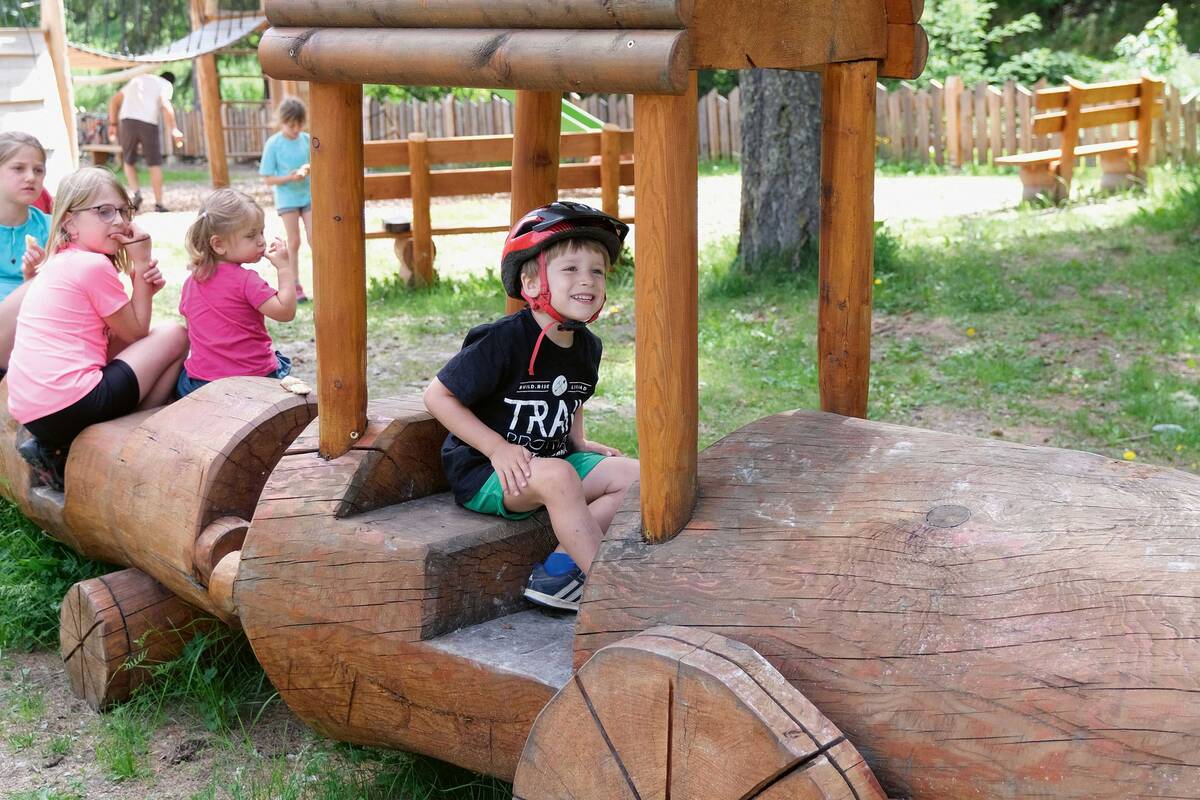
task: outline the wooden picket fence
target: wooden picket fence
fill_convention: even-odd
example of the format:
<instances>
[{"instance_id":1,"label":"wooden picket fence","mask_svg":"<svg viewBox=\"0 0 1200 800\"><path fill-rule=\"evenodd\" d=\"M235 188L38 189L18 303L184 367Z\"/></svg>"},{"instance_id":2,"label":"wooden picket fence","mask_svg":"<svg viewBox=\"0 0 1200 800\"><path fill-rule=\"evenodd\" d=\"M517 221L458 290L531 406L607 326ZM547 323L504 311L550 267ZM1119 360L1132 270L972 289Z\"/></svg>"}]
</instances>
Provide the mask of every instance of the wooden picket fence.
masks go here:
<instances>
[{"instance_id":1,"label":"wooden picket fence","mask_svg":"<svg viewBox=\"0 0 1200 800\"><path fill-rule=\"evenodd\" d=\"M1011 81L999 87L982 83L966 88L960 78L952 77L919 90L905 83L892 91L877 85L877 155L883 161L961 166L968 163L991 164L994 158L1057 146L1058 134L1040 135L1032 134L1033 94L1045 81L1026 88ZM512 134L513 109L510 102L497 96L485 101L466 101L448 95L438 100L383 103L371 98L364 103L364 133L369 140L405 139L415 131L437 137ZM1200 92L1184 97L1178 88L1168 84L1164 99L1164 114L1154 122L1155 161L1177 163L1200 163ZM700 158L727 159L740 157L740 91L737 87L726 97L713 90L698 100ZM250 101L223 103L227 154L232 158L258 158L266 138L274 132L267 104ZM633 125L633 96L596 94L569 98L598 119L630 129ZM181 155L202 157L205 153L199 110L176 110L185 141ZM1082 130L1080 144L1135 138L1135 123L1124 123L1107 127Z\"/></svg>"},{"instance_id":2,"label":"wooden picket fence","mask_svg":"<svg viewBox=\"0 0 1200 800\"><path fill-rule=\"evenodd\" d=\"M512 134L513 105L501 96L482 101L465 101L449 95L438 100L383 103L370 97L364 104L364 135L371 141L407 139L412 132L423 132L433 138L465 136ZM727 98L714 90L700 99L698 104L700 153L702 158L725 159L740 156L739 92L736 88ZM225 129L227 155L231 158L258 158L267 139L274 131L267 103L252 101L227 101L222 104L222 117ZM571 100L604 122L613 122L625 130L633 126L633 100L631 95L572 95ZM190 157L203 157L205 152L200 110L176 109L178 126L184 134L184 147L176 153Z\"/></svg>"},{"instance_id":3,"label":"wooden picket fence","mask_svg":"<svg viewBox=\"0 0 1200 800\"><path fill-rule=\"evenodd\" d=\"M1033 92L1046 85L1043 80L1029 88L1010 81L999 87L981 83L966 88L959 78L951 76L943 83L934 80L928 88L918 90L905 83L891 91L877 85L877 156L884 161L959 166L966 164L991 164L996 157L1058 147L1059 134L1039 135L1032 132ZM1197 123L1200 113L1200 92L1184 97L1177 87L1166 85L1163 115L1155 120L1154 143L1156 163L1200 163ZM1136 138L1136 124L1131 122L1081 130L1080 145ZM1084 163L1094 163L1094 157Z\"/></svg>"}]
</instances>

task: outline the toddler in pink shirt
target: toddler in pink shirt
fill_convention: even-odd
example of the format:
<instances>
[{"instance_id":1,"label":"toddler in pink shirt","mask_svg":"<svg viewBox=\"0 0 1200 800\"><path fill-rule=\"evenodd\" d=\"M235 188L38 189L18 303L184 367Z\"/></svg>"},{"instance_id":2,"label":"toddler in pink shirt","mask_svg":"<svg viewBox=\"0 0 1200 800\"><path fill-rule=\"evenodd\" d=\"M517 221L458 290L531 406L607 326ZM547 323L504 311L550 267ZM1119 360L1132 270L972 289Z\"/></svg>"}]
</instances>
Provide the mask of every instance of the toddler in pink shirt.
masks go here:
<instances>
[{"instance_id":1,"label":"toddler in pink shirt","mask_svg":"<svg viewBox=\"0 0 1200 800\"><path fill-rule=\"evenodd\" d=\"M187 233L186 245L192 261L182 291L179 310L187 321L190 350L175 389L181 397L209 382L225 377L242 376L286 377L291 371L291 360L275 350L266 328L264 316L283 323L293 319L297 310L296 267L283 240L277 238L268 245L264 237L264 212L248 195L233 189L220 189L209 196ZM257 273L243 265L259 262L265 256L277 269L279 290L272 289Z\"/></svg>"}]
</instances>

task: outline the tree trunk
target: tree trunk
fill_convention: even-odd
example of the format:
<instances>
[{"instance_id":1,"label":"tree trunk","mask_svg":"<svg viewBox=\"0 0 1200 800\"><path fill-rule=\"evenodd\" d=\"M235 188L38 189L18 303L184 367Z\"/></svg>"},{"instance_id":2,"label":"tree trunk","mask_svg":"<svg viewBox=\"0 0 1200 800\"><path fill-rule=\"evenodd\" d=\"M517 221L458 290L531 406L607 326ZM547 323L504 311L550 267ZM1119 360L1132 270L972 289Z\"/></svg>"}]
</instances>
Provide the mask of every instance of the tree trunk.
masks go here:
<instances>
[{"instance_id":1,"label":"tree trunk","mask_svg":"<svg viewBox=\"0 0 1200 800\"><path fill-rule=\"evenodd\" d=\"M751 272L776 263L794 271L802 268L806 246L817 237L819 210L821 108L821 77L814 73L764 69L744 70L740 82L742 97L742 181L739 252L742 269Z\"/></svg>"}]
</instances>

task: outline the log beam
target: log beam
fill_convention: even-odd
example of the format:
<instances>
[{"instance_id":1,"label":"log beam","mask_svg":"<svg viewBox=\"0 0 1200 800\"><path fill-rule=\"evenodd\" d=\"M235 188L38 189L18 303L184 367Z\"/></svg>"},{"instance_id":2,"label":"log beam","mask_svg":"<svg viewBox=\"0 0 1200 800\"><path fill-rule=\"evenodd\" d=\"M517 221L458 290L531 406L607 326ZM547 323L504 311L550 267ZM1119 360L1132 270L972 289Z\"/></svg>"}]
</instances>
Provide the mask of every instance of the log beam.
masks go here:
<instances>
[{"instance_id":1,"label":"log beam","mask_svg":"<svg viewBox=\"0 0 1200 800\"><path fill-rule=\"evenodd\" d=\"M560 151L561 97L555 92L517 91L512 141L511 176L510 224L514 224L529 211L557 200ZM506 313L513 313L526 305L522 299L506 298Z\"/></svg>"},{"instance_id":2,"label":"log beam","mask_svg":"<svg viewBox=\"0 0 1200 800\"><path fill-rule=\"evenodd\" d=\"M314 315L317 355L317 391L320 410L320 453L330 459L345 453L366 428L367 383L366 378L366 277L363 209L362 86L355 84L313 83L310 88L311 106L313 225Z\"/></svg>"},{"instance_id":3,"label":"log beam","mask_svg":"<svg viewBox=\"0 0 1200 800\"><path fill-rule=\"evenodd\" d=\"M216 64L216 56L212 53L195 58L197 87L200 101L207 159L209 163L210 177L213 188L228 187L230 183L221 110L220 82ZM191 9L192 29L196 30L205 23L207 0L192 0Z\"/></svg>"},{"instance_id":4,"label":"log beam","mask_svg":"<svg viewBox=\"0 0 1200 800\"><path fill-rule=\"evenodd\" d=\"M651 541L667 541L688 521L695 497L698 409L697 160L698 156L696 76L692 73L687 92L681 96L645 95L635 99L635 195L638 199L637 268L635 275L637 425L641 465L641 503L645 535Z\"/></svg>"},{"instance_id":5,"label":"log beam","mask_svg":"<svg viewBox=\"0 0 1200 800\"><path fill-rule=\"evenodd\" d=\"M690 53L686 31L630 30L620 32L577 30L566 31L478 29L300 28L269 28L263 35L258 50L264 73L275 78L312 81L466 86L484 88L510 88L552 91L652 92L670 94L685 90Z\"/></svg>"},{"instance_id":6,"label":"log beam","mask_svg":"<svg viewBox=\"0 0 1200 800\"><path fill-rule=\"evenodd\" d=\"M272 25L282 27L501 28L528 29L681 29L686 27L692 16L695 0L587 0L564 3L559 0L489 0L485 3L465 3L458 0L362 0L350 4L343 0L265 0L265 14Z\"/></svg>"},{"instance_id":7,"label":"log beam","mask_svg":"<svg viewBox=\"0 0 1200 800\"><path fill-rule=\"evenodd\" d=\"M876 61L829 65L823 76L818 324L818 363L821 410L857 417L866 417L869 385L872 285L873 280L875 107Z\"/></svg>"}]
</instances>

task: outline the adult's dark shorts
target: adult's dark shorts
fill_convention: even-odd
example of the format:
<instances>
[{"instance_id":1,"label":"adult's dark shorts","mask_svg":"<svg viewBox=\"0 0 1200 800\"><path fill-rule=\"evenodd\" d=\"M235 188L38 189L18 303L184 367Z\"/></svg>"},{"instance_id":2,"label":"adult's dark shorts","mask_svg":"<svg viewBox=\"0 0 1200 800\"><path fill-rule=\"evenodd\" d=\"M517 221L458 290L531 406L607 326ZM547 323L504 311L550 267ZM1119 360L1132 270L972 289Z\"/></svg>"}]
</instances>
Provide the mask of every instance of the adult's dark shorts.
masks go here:
<instances>
[{"instance_id":1,"label":"adult's dark shorts","mask_svg":"<svg viewBox=\"0 0 1200 800\"><path fill-rule=\"evenodd\" d=\"M136 164L138 159L138 146L141 145L142 154L148 166L161 166L163 161L160 130L158 125L131 118L119 120L118 129L118 140L122 150L122 156L125 162L132 165Z\"/></svg>"}]
</instances>

